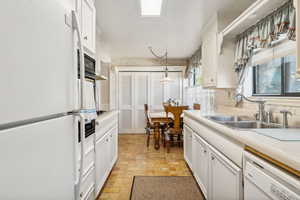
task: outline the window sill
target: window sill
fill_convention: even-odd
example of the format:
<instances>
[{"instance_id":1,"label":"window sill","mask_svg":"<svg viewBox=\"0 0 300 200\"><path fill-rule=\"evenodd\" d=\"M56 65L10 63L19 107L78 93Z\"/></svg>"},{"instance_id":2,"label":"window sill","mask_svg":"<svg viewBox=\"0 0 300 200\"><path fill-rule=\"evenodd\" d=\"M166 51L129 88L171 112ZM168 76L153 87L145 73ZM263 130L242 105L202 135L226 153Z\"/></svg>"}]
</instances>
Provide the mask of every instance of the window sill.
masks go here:
<instances>
[{"instance_id":1,"label":"window sill","mask_svg":"<svg viewBox=\"0 0 300 200\"><path fill-rule=\"evenodd\" d=\"M277 97L271 96L273 97L261 96L251 96L250 99L255 100L265 100L267 105L278 105L285 106L300 107L300 97L289 97L285 96Z\"/></svg>"}]
</instances>

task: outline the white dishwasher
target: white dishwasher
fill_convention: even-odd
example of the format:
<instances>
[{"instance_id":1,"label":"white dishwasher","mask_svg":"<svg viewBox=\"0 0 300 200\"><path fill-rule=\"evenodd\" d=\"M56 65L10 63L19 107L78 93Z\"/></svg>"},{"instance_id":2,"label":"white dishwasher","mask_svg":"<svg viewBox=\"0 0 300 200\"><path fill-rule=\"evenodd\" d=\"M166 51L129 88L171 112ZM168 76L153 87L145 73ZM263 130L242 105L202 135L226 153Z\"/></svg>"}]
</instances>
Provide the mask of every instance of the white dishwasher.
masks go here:
<instances>
[{"instance_id":1,"label":"white dishwasher","mask_svg":"<svg viewBox=\"0 0 300 200\"><path fill-rule=\"evenodd\" d=\"M248 152L244 152L244 160L243 164L244 174L244 200L300 200L300 179L284 171L264 160Z\"/></svg>"}]
</instances>

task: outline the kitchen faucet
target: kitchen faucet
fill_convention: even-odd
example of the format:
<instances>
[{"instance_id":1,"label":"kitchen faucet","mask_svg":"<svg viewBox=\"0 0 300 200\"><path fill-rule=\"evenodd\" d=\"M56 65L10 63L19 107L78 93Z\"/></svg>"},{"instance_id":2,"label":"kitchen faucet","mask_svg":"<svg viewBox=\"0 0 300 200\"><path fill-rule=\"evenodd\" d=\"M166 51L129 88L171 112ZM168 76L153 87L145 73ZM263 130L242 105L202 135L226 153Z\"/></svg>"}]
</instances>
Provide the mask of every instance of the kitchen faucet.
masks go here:
<instances>
[{"instance_id":1,"label":"kitchen faucet","mask_svg":"<svg viewBox=\"0 0 300 200\"><path fill-rule=\"evenodd\" d=\"M288 128L288 115L292 115L292 113L290 111L286 110L281 110L280 113L283 114L283 119L282 124L283 128Z\"/></svg>"},{"instance_id":2,"label":"kitchen faucet","mask_svg":"<svg viewBox=\"0 0 300 200\"><path fill-rule=\"evenodd\" d=\"M264 122L266 118L265 105L265 101L263 100L252 100L244 96L244 95L240 93L235 96L236 99L239 98L245 99L246 101L254 103L257 103L259 107L258 106L259 110L258 115L258 119L260 122Z\"/></svg>"}]
</instances>

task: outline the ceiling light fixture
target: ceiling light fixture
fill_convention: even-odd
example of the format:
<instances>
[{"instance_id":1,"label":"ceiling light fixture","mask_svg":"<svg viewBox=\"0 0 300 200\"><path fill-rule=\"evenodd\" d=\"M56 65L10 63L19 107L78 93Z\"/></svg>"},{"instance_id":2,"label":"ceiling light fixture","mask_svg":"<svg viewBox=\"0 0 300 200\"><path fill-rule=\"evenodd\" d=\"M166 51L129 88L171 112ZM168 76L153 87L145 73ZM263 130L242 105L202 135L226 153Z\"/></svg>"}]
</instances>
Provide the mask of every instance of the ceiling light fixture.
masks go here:
<instances>
[{"instance_id":1,"label":"ceiling light fixture","mask_svg":"<svg viewBox=\"0 0 300 200\"><path fill-rule=\"evenodd\" d=\"M141 6L141 15L144 16L159 16L161 15L162 3L163 0L140 0Z\"/></svg>"},{"instance_id":2,"label":"ceiling light fixture","mask_svg":"<svg viewBox=\"0 0 300 200\"><path fill-rule=\"evenodd\" d=\"M166 50L165 54L164 54L161 56L157 55L153 50L152 47L148 47L150 51L152 54L153 55L162 62L165 60L165 75L163 79L160 81L163 83L168 83L173 81L169 78L168 73L169 72L168 67L168 51Z\"/></svg>"}]
</instances>

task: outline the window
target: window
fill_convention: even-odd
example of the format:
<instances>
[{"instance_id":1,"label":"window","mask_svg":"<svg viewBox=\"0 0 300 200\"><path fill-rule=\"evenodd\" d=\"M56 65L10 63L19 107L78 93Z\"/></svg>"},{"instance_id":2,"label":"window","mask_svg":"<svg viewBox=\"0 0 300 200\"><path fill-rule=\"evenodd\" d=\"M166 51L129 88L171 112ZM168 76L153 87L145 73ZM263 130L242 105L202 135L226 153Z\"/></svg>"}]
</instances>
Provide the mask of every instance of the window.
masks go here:
<instances>
[{"instance_id":1,"label":"window","mask_svg":"<svg viewBox=\"0 0 300 200\"><path fill-rule=\"evenodd\" d=\"M192 72L192 74L189 79L189 86L191 87L198 86L202 85L202 73L201 66L193 68L191 72Z\"/></svg>"},{"instance_id":2,"label":"window","mask_svg":"<svg viewBox=\"0 0 300 200\"><path fill-rule=\"evenodd\" d=\"M201 66L198 67L193 69L195 70L194 77L195 75L194 82L195 87L196 86L200 86L202 83L202 73Z\"/></svg>"},{"instance_id":3,"label":"window","mask_svg":"<svg viewBox=\"0 0 300 200\"><path fill-rule=\"evenodd\" d=\"M296 57L292 55L293 56L288 56L280 58L273 59L272 61L262 64L253 67L253 72L254 78L253 82L254 84L253 91L253 95L270 96L300 96L300 79L296 77Z\"/></svg>"}]
</instances>

